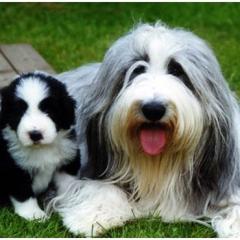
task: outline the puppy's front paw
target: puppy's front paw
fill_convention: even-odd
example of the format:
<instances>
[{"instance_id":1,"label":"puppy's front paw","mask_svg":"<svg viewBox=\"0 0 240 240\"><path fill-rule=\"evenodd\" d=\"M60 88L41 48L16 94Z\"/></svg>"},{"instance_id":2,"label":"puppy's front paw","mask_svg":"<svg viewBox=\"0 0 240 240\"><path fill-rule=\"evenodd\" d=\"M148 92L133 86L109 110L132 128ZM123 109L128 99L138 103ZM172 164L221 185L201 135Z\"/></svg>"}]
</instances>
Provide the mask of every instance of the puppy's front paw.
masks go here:
<instances>
[{"instance_id":1,"label":"puppy's front paw","mask_svg":"<svg viewBox=\"0 0 240 240\"><path fill-rule=\"evenodd\" d=\"M47 216L45 212L39 208L40 209L30 209L27 211L20 211L16 212L18 215L28 220L39 220L43 221L47 219Z\"/></svg>"},{"instance_id":2,"label":"puppy's front paw","mask_svg":"<svg viewBox=\"0 0 240 240\"><path fill-rule=\"evenodd\" d=\"M40 208L35 198L30 198L27 200L23 202L20 202L13 198L11 198L15 211L15 213L24 218L27 220L39 220L43 221L47 219L47 214L42 210Z\"/></svg>"}]
</instances>

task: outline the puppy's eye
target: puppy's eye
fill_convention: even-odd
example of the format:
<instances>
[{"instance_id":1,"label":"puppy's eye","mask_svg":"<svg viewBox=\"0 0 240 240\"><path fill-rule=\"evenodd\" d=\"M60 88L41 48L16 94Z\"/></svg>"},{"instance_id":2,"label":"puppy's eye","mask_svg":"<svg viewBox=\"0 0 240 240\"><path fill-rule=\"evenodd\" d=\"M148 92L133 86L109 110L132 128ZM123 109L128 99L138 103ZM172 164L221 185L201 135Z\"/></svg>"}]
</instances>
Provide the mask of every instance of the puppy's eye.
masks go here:
<instances>
[{"instance_id":1,"label":"puppy's eye","mask_svg":"<svg viewBox=\"0 0 240 240\"><path fill-rule=\"evenodd\" d=\"M22 99L18 98L15 99L14 107L17 109L19 109L26 110L28 106L26 102Z\"/></svg>"},{"instance_id":2,"label":"puppy's eye","mask_svg":"<svg viewBox=\"0 0 240 240\"><path fill-rule=\"evenodd\" d=\"M181 65L174 60L171 60L168 65L168 73L175 76L180 78L185 77L186 77L186 74L183 69Z\"/></svg>"},{"instance_id":3,"label":"puppy's eye","mask_svg":"<svg viewBox=\"0 0 240 240\"><path fill-rule=\"evenodd\" d=\"M51 110L56 108L57 107L55 103L56 101L51 97L49 97L45 99L40 102L39 107L40 110L46 113L49 113Z\"/></svg>"},{"instance_id":4,"label":"puppy's eye","mask_svg":"<svg viewBox=\"0 0 240 240\"><path fill-rule=\"evenodd\" d=\"M142 65L141 65L137 67L133 70L133 71L131 75L129 80L131 81L133 79L139 75L145 73L146 71L146 67Z\"/></svg>"}]
</instances>

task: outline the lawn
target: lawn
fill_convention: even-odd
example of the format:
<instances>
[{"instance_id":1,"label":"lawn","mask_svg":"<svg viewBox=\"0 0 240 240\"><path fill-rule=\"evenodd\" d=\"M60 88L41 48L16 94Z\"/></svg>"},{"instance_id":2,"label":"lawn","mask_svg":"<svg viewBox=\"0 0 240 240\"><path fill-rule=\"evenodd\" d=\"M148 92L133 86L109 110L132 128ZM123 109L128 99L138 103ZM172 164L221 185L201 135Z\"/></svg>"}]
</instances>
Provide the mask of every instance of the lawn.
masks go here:
<instances>
[{"instance_id":1,"label":"lawn","mask_svg":"<svg viewBox=\"0 0 240 240\"><path fill-rule=\"evenodd\" d=\"M214 50L220 62L224 75L232 88L240 97L240 23L239 19L240 11L240 3L234 3L118 3L80 3L68 4L46 3L34 3L30 4L22 3L0 3L0 43L31 43L59 73L89 62L101 61L106 50L114 41L138 22L154 22L160 19L171 26L179 26L190 30L207 40ZM102 237L214 237L215 233L211 229L197 224L185 223L166 224L155 218L132 221L125 226L108 231ZM33 222L28 222L15 215L12 209L2 209L0 213L0 237L74 237L63 226L59 217L55 214L47 221L43 223Z\"/></svg>"}]
</instances>

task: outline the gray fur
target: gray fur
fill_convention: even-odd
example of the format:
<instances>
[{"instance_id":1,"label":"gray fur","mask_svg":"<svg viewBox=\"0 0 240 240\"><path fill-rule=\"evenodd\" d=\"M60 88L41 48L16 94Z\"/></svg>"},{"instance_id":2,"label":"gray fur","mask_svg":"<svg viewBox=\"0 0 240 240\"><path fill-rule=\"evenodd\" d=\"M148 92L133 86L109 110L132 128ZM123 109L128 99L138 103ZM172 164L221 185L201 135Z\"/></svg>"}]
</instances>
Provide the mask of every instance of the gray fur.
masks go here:
<instances>
[{"instance_id":1,"label":"gray fur","mask_svg":"<svg viewBox=\"0 0 240 240\"><path fill-rule=\"evenodd\" d=\"M162 34L168 34L170 38L174 37L176 41L176 48L172 48L168 58L173 58L179 62L188 76L194 89L193 93L202 106L204 117L204 128L199 144L194 153L193 168L193 175L187 175L184 181L192 183L184 185L191 189L184 189L185 194L184 198L188 203L192 215L204 215L206 209L214 209L222 201L229 198L239 190L240 178L240 152L239 148L240 132L240 122L239 107L236 99L230 90L223 76L218 63L213 53L206 43L190 32L179 29L170 29L158 24L152 26L145 24L138 27L115 42L107 52L101 64L87 66L59 75L58 78L66 83L71 93L78 101L78 122L77 129L80 141L80 148L83 152L83 158L91 173L86 177L98 178L100 173L107 169L106 176L115 170L110 163L122 155L121 151L116 153L116 149L112 148L108 134L106 117L119 93L125 85L128 72L132 65L138 61L143 61L147 64L147 49L141 48L135 43L137 34L159 28L162 29ZM89 152L88 148L96 153Z\"/></svg>"}]
</instances>

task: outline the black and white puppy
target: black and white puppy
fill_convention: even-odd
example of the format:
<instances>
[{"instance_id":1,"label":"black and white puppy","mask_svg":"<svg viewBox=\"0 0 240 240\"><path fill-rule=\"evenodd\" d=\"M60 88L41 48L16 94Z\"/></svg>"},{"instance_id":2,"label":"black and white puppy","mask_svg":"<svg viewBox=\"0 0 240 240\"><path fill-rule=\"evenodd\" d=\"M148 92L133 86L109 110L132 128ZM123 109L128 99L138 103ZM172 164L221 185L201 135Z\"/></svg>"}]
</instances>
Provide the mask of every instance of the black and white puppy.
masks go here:
<instances>
[{"instance_id":1,"label":"black and white puppy","mask_svg":"<svg viewBox=\"0 0 240 240\"><path fill-rule=\"evenodd\" d=\"M22 217L29 220L42 218L46 217L45 212L40 209L36 197L47 189L51 181L56 170L65 171L70 174L77 174L80 164L79 154L77 149L74 129L75 119L75 102L70 96L67 91L65 85L49 75L41 72L35 72L22 75L18 77L8 86L2 89L1 94L1 114L0 125L1 129L0 140L0 201L3 203L8 202L12 202L16 213Z\"/></svg>"}]
</instances>

